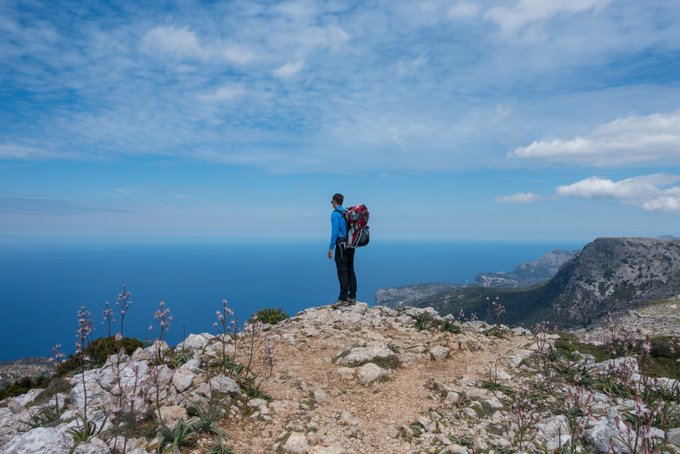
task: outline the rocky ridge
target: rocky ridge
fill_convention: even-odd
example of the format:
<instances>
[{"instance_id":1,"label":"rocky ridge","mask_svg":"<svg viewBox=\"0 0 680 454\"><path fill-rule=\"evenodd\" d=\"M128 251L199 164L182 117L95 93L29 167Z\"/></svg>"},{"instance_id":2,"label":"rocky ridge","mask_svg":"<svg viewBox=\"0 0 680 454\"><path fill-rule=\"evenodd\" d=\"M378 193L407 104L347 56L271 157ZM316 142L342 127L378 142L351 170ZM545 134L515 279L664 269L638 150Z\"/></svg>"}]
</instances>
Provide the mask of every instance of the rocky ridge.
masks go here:
<instances>
[{"instance_id":1,"label":"rocky ridge","mask_svg":"<svg viewBox=\"0 0 680 454\"><path fill-rule=\"evenodd\" d=\"M488 301L499 297L506 309L505 321L512 324L532 324L547 320L565 327L584 326L599 320L607 313L629 310L651 301L667 299L680 295L680 240L669 240L646 238L598 238L587 245L572 258L563 264L555 276L546 283L524 288L494 288L478 286L461 286L446 288L438 288L426 285L422 290L419 286L405 287L384 293L391 297L381 299L384 304L396 307L408 305L416 307L433 307L443 314L456 314L463 310L468 313L475 313L482 319L491 321L494 317ZM400 294L410 294L408 298L400 298Z\"/></svg>"},{"instance_id":2,"label":"rocky ridge","mask_svg":"<svg viewBox=\"0 0 680 454\"><path fill-rule=\"evenodd\" d=\"M557 376L548 384L542 359L546 350L559 336L479 322L460 322L449 316L443 317L431 308L398 310L361 303L334 311L328 306L306 310L279 325L263 327L273 342L276 357L272 377L261 384L266 398L249 396L238 379L206 369L206 358L218 358L224 345L211 334L191 334L178 348L187 353L178 364L157 363L155 345L121 358L111 357L105 366L74 375L55 394L64 411L58 420L43 427L29 428L24 422L54 402L55 395L40 389L0 402L0 451L11 453L110 453L116 441L111 435L110 413L120 386L129 386L132 380L154 378L152 392L140 398L139 405L152 408L157 397L161 416L169 426L190 418L188 409L197 402L204 404L217 395L225 411L219 425L230 436L226 443L235 453L497 453L520 449L526 452L550 452L573 445L577 452L608 452L612 445L620 452L630 452L623 440L622 415L636 410L636 401L584 387L579 399L589 401L589 411L579 419L583 430L571 431L565 392L571 388ZM76 444L66 430L77 425L76 417L83 409L84 397L81 384L83 377L88 387L88 415L104 429L85 443ZM680 453L680 427L671 426L652 430L650 436L662 452ZM617 360L597 364L593 357L572 352L568 363L592 376L607 375ZM156 450L157 439L136 434L129 439L127 452L142 454ZM524 408L525 415L531 415L528 428L518 424L518 409L535 398L522 401L523 392L544 389L536 407ZM208 452L212 439L203 434L194 446L180 448L182 452ZM641 371L632 370L630 386L641 386ZM676 390L679 383L665 378L659 386ZM123 385L116 383L114 368L122 368ZM677 402L669 404L669 411L678 411ZM234 352L234 343L228 340L227 351Z\"/></svg>"},{"instance_id":3,"label":"rocky ridge","mask_svg":"<svg viewBox=\"0 0 680 454\"><path fill-rule=\"evenodd\" d=\"M545 254L534 261L521 263L512 272L479 273L475 279L475 283L483 287L502 288L515 288L531 286L548 280L555 276L561 266L568 261L573 258L578 251L570 251L561 249L557 249Z\"/></svg>"}]
</instances>

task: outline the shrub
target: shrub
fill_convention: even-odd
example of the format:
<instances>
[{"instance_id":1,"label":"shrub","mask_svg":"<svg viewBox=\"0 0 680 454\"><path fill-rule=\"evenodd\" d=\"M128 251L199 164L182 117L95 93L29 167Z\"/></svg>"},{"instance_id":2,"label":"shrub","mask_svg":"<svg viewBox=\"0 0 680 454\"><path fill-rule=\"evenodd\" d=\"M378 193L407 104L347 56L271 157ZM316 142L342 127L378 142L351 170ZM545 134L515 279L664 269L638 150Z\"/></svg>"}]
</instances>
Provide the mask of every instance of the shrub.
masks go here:
<instances>
[{"instance_id":1,"label":"shrub","mask_svg":"<svg viewBox=\"0 0 680 454\"><path fill-rule=\"evenodd\" d=\"M257 320L263 323L268 324L274 325L279 323L291 317L281 309L277 308L266 308L258 311L253 315Z\"/></svg>"},{"instance_id":2,"label":"shrub","mask_svg":"<svg viewBox=\"0 0 680 454\"><path fill-rule=\"evenodd\" d=\"M133 338L124 337L118 340L113 336L109 337L94 339L84 350L86 356L90 358L89 364L93 367L97 367L103 365L108 357L117 353L121 346L129 356L138 348L143 347L143 343L137 339ZM57 368L57 376L63 376L79 369L79 359L71 355L68 359Z\"/></svg>"},{"instance_id":3,"label":"shrub","mask_svg":"<svg viewBox=\"0 0 680 454\"><path fill-rule=\"evenodd\" d=\"M417 314L415 318L415 328L419 331L425 330L429 329L433 322L433 318L429 313L425 312L420 312L422 313Z\"/></svg>"},{"instance_id":4,"label":"shrub","mask_svg":"<svg viewBox=\"0 0 680 454\"><path fill-rule=\"evenodd\" d=\"M23 394L34 388L45 388L49 383L52 378L46 375L42 375L37 377L23 377L7 385L0 389L0 401L6 398L18 396Z\"/></svg>"}]
</instances>

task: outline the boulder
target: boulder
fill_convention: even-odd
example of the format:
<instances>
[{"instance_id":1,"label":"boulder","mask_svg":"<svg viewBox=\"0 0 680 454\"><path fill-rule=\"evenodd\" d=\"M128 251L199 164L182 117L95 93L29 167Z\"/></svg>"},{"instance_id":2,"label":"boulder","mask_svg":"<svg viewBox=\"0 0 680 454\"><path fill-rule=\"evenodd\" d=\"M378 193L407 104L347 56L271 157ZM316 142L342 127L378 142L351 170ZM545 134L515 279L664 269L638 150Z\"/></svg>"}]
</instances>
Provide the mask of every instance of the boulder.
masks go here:
<instances>
[{"instance_id":1,"label":"boulder","mask_svg":"<svg viewBox=\"0 0 680 454\"><path fill-rule=\"evenodd\" d=\"M18 454L33 454L37 453L48 454L59 454L68 453L74 445L74 440L67 434L63 431L56 428L44 428L40 427L20 434L3 447L3 452Z\"/></svg>"},{"instance_id":2,"label":"boulder","mask_svg":"<svg viewBox=\"0 0 680 454\"><path fill-rule=\"evenodd\" d=\"M361 366L368 363L373 363L385 367L397 367L400 363L399 359L395 353L384 345L376 345L372 346L362 346L350 348L339 353L333 360L334 363L344 366L350 366L352 367Z\"/></svg>"},{"instance_id":3,"label":"boulder","mask_svg":"<svg viewBox=\"0 0 680 454\"><path fill-rule=\"evenodd\" d=\"M554 416L540 422L536 426L538 439L543 441L550 452L569 446L571 442L571 436L569 430L568 421L564 415L557 415L559 416Z\"/></svg>"},{"instance_id":4,"label":"boulder","mask_svg":"<svg viewBox=\"0 0 680 454\"><path fill-rule=\"evenodd\" d=\"M674 428L676 429L672 429L667 432L667 439L668 443L674 446L679 447L680 447L680 428Z\"/></svg>"},{"instance_id":5,"label":"boulder","mask_svg":"<svg viewBox=\"0 0 680 454\"><path fill-rule=\"evenodd\" d=\"M241 391L240 386L234 380L229 377L222 375L218 375L210 379L210 386L212 387L213 391L225 394L231 394L240 395Z\"/></svg>"},{"instance_id":6,"label":"boulder","mask_svg":"<svg viewBox=\"0 0 680 454\"><path fill-rule=\"evenodd\" d=\"M184 367L180 367L174 371L172 378L172 383L178 393L182 393L191 387L195 374L190 370Z\"/></svg>"},{"instance_id":7,"label":"boulder","mask_svg":"<svg viewBox=\"0 0 680 454\"><path fill-rule=\"evenodd\" d=\"M610 452L610 439L613 443L613 446L616 452L627 453L629 452L628 448L625 446L618 435L619 432L613 415L611 411L609 416L603 417L595 420L591 422L584 432L583 439L599 453L606 453ZM625 431L624 427L620 428ZM620 423L622 427L624 423Z\"/></svg>"},{"instance_id":8,"label":"boulder","mask_svg":"<svg viewBox=\"0 0 680 454\"><path fill-rule=\"evenodd\" d=\"M107 445L101 438L93 437L85 443L78 444L72 454L107 454L111 453L111 449Z\"/></svg>"},{"instance_id":9,"label":"boulder","mask_svg":"<svg viewBox=\"0 0 680 454\"><path fill-rule=\"evenodd\" d=\"M178 421L182 420L186 420L188 417L187 410L181 406L174 405L170 406L165 406L160 408L160 416L164 425L171 427L175 426Z\"/></svg>"},{"instance_id":10,"label":"boulder","mask_svg":"<svg viewBox=\"0 0 680 454\"><path fill-rule=\"evenodd\" d=\"M369 384L375 381L387 378L389 374L388 370L384 369L373 363L368 363L359 368L357 376L360 383L365 385Z\"/></svg>"},{"instance_id":11,"label":"boulder","mask_svg":"<svg viewBox=\"0 0 680 454\"><path fill-rule=\"evenodd\" d=\"M180 349L184 348L194 350L199 350L205 348L209 341L215 337L214 335L207 333L201 333L199 334L192 334L188 335L184 341L178 344L176 348Z\"/></svg>"},{"instance_id":12,"label":"boulder","mask_svg":"<svg viewBox=\"0 0 680 454\"><path fill-rule=\"evenodd\" d=\"M307 439L303 433L295 432L290 433L290 434L281 448L282 452L289 454L304 454L309 453L310 449Z\"/></svg>"},{"instance_id":13,"label":"boulder","mask_svg":"<svg viewBox=\"0 0 680 454\"><path fill-rule=\"evenodd\" d=\"M434 345L436 346L431 347L429 351L430 354L433 360L442 360L449 356L450 350L450 349L444 346L438 345Z\"/></svg>"}]
</instances>

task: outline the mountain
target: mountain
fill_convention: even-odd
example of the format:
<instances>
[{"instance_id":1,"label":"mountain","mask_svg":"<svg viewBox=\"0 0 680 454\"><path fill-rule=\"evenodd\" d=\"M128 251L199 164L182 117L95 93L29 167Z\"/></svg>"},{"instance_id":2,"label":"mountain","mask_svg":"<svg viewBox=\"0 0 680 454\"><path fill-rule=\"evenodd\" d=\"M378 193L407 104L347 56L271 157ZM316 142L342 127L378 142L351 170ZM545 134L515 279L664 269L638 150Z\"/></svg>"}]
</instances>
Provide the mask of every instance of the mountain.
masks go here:
<instances>
[{"instance_id":1,"label":"mountain","mask_svg":"<svg viewBox=\"0 0 680 454\"><path fill-rule=\"evenodd\" d=\"M0 401L0 452L18 454L75 454L226 453L266 454L416 453L563 452L573 446L576 453L651 452L678 453L680 433L674 421L652 416L645 427L658 450L627 449L631 428L619 422L640 408L664 409L672 416L677 410L678 367L660 368L660 364L675 364L678 355L659 342L650 347L650 366L638 370L637 356L615 357L605 355L612 349L578 343L570 336L488 324L480 321L461 322L442 316L430 308L397 310L361 303L335 310L328 306L307 309L285 321L228 336L192 333L174 349L161 341L133 352L110 355L105 364L74 370L54 380L44 389L35 389ZM581 369L588 369L587 379L580 381ZM655 376L653 394L648 387Z\"/></svg>"},{"instance_id":2,"label":"mountain","mask_svg":"<svg viewBox=\"0 0 680 454\"><path fill-rule=\"evenodd\" d=\"M404 306L416 306L419 302L438 294L457 291L462 285L433 283L425 283L406 286L383 289L377 289L374 302L378 305L382 305L393 308L398 308Z\"/></svg>"},{"instance_id":3,"label":"mountain","mask_svg":"<svg viewBox=\"0 0 680 454\"><path fill-rule=\"evenodd\" d=\"M483 287L504 288L516 288L530 286L551 279L558 271L560 266L572 258L579 251L571 251L560 249L556 249L544 255L532 262L525 262L520 264L511 272L479 273L475 279L476 284Z\"/></svg>"},{"instance_id":4,"label":"mountain","mask_svg":"<svg viewBox=\"0 0 680 454\"><path fill-rule=\"evenodd\" d=\"M524 288L493 288L478 286L458 287L434 293L411 301L411 305L418 307L432 306L444 314L456 314L463 310L468 314L475 313L482 319L493 320L493 315L488 301L498 297L505 308L504 320L508 323L528 325L544 320L549 320L561 326L585 325L600 318L608 312L629 309L649 301L670 298L680 294L680 240L668 240L645 238L598 238L587 245L570 260L563 264L555 276L546 283Z\"/></svg>"}]
</instances>

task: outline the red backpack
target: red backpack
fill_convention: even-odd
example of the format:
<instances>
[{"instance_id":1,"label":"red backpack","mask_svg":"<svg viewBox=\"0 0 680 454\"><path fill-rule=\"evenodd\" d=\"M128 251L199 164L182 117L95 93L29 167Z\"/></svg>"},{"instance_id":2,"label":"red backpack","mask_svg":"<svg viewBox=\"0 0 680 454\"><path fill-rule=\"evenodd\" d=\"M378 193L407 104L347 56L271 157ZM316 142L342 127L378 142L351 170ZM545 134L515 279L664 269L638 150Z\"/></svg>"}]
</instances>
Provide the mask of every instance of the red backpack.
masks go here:
<instances>
[{"instance_id":1,"label":"red backpack","mask_svg":"<svg viewBox=\"0 0 680 454\"><path fill-rule=\"evenodd\" d=\"M347 243L347 247L352 248L362 247L368 244L370 239L368 223L369 217L369 212L364 204L353 206L345 210L344 215L347 222L347 232L348 238Z\"/></svg>"}]
</instances>

